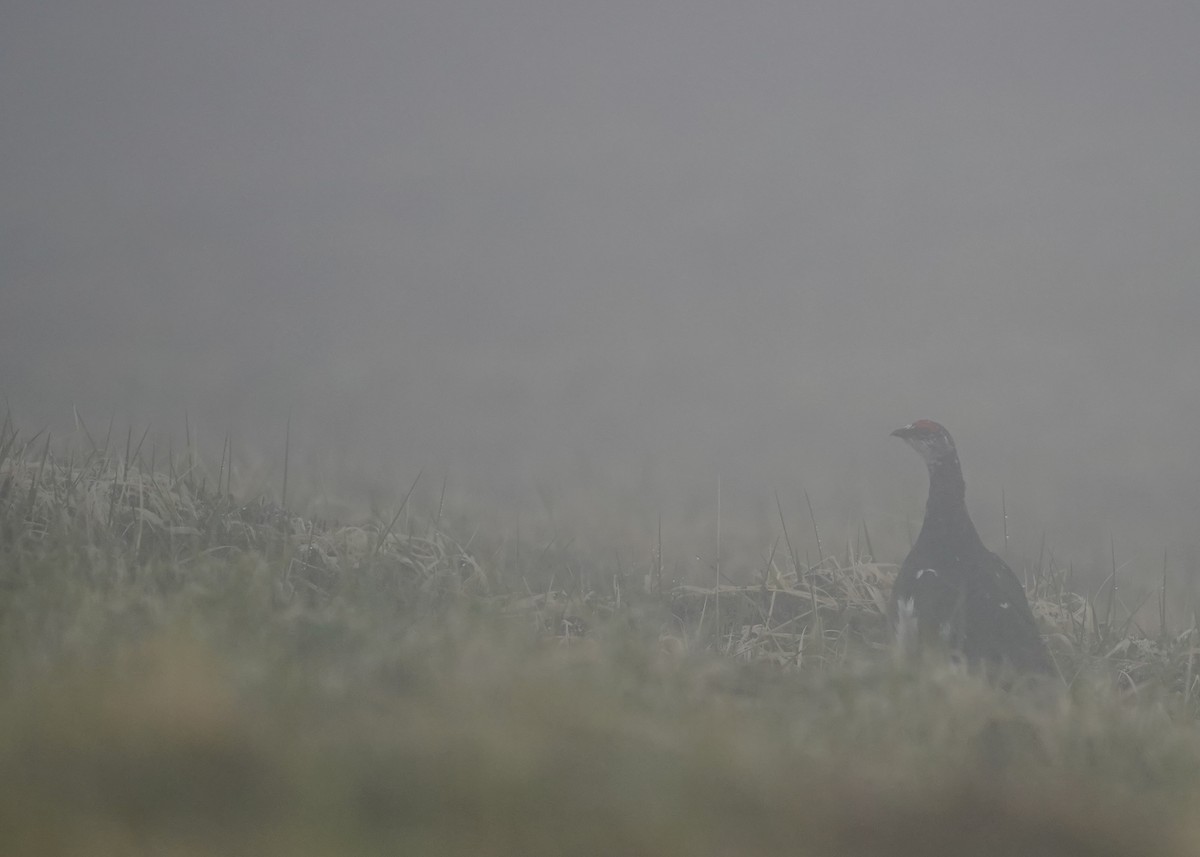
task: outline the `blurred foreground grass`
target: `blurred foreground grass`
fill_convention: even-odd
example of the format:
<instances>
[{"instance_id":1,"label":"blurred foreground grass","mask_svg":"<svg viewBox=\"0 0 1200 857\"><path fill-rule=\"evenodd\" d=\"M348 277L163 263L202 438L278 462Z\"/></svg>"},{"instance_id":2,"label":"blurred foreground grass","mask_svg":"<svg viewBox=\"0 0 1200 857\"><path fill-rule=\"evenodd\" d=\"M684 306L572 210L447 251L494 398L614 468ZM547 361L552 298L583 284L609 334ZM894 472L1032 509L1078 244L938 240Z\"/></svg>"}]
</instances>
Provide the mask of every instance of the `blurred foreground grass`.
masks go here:
<instances>
[{"instance_id":1,"label":"blurred foreground grass","mask_svg":"<svg viewBox=\"0 0 1200 857\"><path fill-rule=\"evenodd\" d=\"M662 581L662 557L628 568L595 557L569 561L552 545L526 546L523 563L454 538L439 509L424 517L410 509L357 528L302 520L269 503L240 504L228 495L219 468L210 485L190 463L149 467L133 449L55 457L6 425L0 435L0 854L855 855L1162 855L1200 852L1200 753L1192 665L1193 629L1173 639L1148 641L1064 588L1052 573L1038 578L1036 599L1065 679L1061 688L998 689L947 664L897 665L888 653L881 609L890 569L861 556L804 567L786 549L770 551L759 582L714 590Z\"/></svg>"}]
</instances>

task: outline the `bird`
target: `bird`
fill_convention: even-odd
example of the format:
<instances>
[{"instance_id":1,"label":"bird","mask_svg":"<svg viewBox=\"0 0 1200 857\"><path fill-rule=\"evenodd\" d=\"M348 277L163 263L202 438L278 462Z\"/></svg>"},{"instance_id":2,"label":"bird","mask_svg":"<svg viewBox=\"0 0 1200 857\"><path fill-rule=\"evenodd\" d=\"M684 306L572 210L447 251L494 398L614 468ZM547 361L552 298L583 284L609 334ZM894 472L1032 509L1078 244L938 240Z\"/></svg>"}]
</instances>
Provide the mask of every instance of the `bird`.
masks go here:
<instances>
[{"instance_id":1,"label":"bird","mask_svg":"<svg viewBox=\"0 0 1200 857\"><path fill-rule=\"evenodd\" d=\"M914 654L930 646L948 650L974 668L982 667L991 674L1002 668L1024 673L1052 673L1052 662L1040 635L1023 586L1006 562L983 545L965 505L965 483L957 450L948 430L932 420L922 419L890 433L906 441L926 462L931 483L922 529L906 557L895 580L889 602L889 614L899 650Z\"/></svg>"}]
</instances>

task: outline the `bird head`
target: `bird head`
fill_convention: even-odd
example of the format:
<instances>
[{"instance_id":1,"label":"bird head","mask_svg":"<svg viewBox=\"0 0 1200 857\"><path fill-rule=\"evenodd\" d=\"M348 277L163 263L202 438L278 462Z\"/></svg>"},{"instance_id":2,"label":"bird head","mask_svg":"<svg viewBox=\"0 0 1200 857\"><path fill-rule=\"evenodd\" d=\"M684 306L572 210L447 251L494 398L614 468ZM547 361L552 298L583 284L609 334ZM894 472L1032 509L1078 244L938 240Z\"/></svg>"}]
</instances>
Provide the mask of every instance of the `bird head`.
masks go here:
<instances>
[{"instance_id":1,"label":"bird head","mask_svg":"<svg viewBox=\"0 0 1200 857\"><path fill-rule=\"evenodd\" d=\"M956 458L956 448L948 431L940 424L930 420L922 419L890 433L904 440L921 455L929 466L933 467L943 461Z\"/></svg>"}]
</instances>

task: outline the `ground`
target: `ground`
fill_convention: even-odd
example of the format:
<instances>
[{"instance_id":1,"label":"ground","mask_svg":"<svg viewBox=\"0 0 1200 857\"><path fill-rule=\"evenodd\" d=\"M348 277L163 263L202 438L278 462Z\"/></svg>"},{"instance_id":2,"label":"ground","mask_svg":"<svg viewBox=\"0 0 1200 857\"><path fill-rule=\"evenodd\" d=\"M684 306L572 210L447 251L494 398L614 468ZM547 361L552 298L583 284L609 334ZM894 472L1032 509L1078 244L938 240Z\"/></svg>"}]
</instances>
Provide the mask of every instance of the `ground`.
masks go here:
<instances>
[{"instance_id":1,"label":"ground","mask_svg":"<svg viewBox=\"0 0 1200 857\"><path fill-rule=\"evenodd\" d=\"M0 439L0 830L12 854L846 855L969 854L1171 855L1199 850L1200 749L1191 630L1150 640L1098 599L1073 595L1053 569L1035 574L1030 591L1062 674L1054 683L988 682L946 661L901 662L892 653L881 609L893 569L861 553L804 564L783 544L766 548L761 580L717 588L663 580L663 558L650 546L642 565L596 556L571 565L545 545L527 544L517 565L470 547L469 529L440 508L410 509L356 526L316 524L273 504L231 497L220 479L173 460L152 469L139 456L99 450L56 458L6 426Z\"/></svg>"}]
</instances>

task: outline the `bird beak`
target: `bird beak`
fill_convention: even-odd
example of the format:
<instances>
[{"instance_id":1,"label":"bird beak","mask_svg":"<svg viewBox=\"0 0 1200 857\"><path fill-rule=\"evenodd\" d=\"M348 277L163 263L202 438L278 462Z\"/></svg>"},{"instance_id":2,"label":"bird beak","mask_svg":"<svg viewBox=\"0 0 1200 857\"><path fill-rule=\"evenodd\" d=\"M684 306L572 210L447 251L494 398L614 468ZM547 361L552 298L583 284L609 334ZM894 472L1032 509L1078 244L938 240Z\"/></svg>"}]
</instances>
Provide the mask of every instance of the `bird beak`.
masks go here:
<instances>
[{"instance_id":1,"label":"bird beak","mask_svg":"<svg viewBox=\"0 0 1200 857\"><path fill-rule=\"evenodd\" d=\"M905 439L913 435L913 425L911 424L891 432L891 436L899 437Z\"/></svg>"}]
</instances>

